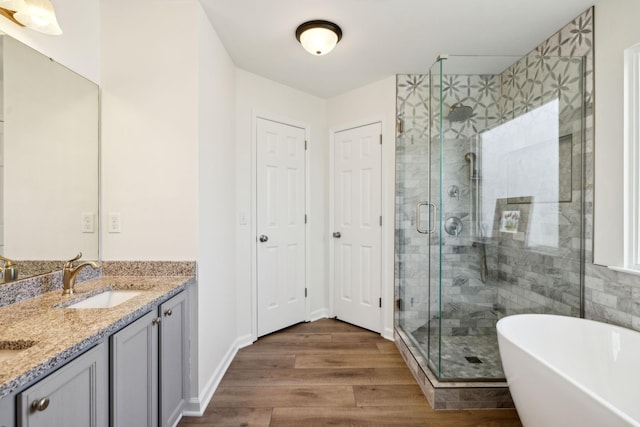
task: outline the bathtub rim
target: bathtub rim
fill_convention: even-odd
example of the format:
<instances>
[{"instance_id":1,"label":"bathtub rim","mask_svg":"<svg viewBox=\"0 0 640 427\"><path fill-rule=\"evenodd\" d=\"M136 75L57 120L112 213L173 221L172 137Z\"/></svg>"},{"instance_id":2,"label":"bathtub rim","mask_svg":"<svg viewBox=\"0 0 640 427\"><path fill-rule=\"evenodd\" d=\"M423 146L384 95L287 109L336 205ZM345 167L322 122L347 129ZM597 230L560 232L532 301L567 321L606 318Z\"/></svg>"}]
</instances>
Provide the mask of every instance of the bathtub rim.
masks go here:
<instances>
[{"instance_id":1,"label":"bathtub rim","mask_svg":"<svg viewBox=\"0 0 640 427\"><path fill-rule=\"evenodd\" d=\"M585 322L599 325L626 333L630 332L638 334L640 332L620 326L594 320L570 316L551 314L542 314L527 313L510 315L500 318L496 324L496 329L498 336L499 350L500 348L500 340L503 339L523 352L583 392L592 398L597 402L613 412L631 425L636 427L640 427L640 420L636 420L614 405L579 382L573 379L543 359L519 345L513 340L504 334L504 324L517 321L522 318L554 318L561 321L581 323ZM505 375L508 385L510 380L505 371ZM517 409L517 403L514 398L514 402ZM502 352L500 352L501 359L503 357ZM506 319L513 318L509 320Z\"/></svg>"}]
</instances>

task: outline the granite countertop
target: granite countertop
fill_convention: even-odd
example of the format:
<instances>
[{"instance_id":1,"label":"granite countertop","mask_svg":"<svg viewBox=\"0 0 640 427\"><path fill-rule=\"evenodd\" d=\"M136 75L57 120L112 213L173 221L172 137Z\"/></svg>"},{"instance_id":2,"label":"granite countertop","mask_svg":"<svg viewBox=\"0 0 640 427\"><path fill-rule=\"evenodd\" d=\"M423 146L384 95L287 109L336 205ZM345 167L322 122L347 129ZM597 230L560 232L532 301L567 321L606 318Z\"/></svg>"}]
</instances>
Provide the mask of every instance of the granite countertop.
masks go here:
<instances>
[{"instance_id":1,"label":"granite countertop","mask_svg":"<svg viewBox=\"0 0 640 427\"><path fill-rule=\"evenodd\" d=\"M31 383L35 379L48 373L64 364L100 342L110 335L148 312L155 306L175 295L195 281L193 276L158 277L122 276L104 276L99 278L76 284L76 293L70 297L62 295L60 290L50 292L13 304L0 308L0 352L4 349L13 349L21 351L0 361L0 398L5 396ZM71 300L80 300L97 293L106 288L144 291L138 295L115 307L103 309L74 309L53 307Z\"/></svg>"}]
</instances>

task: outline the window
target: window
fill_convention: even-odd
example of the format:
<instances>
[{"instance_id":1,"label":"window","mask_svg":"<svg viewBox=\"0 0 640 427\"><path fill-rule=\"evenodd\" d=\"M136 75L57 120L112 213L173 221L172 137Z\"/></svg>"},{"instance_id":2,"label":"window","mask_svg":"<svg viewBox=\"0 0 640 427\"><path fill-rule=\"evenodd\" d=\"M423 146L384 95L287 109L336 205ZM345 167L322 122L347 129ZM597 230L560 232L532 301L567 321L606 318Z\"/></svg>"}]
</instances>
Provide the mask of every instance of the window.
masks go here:
<instances>
[{"instance_id":1,"label":"window","mask_svg":"<svg viewBox=\"0 0 640 427\"><path fill-rule=\"evenodd\" d=\"M625 268L640 271L640 43L625 50L624 127L625 148L624 152L625 166L625 229L624 237L625 253Z\"/></svg>"}]
</instances>

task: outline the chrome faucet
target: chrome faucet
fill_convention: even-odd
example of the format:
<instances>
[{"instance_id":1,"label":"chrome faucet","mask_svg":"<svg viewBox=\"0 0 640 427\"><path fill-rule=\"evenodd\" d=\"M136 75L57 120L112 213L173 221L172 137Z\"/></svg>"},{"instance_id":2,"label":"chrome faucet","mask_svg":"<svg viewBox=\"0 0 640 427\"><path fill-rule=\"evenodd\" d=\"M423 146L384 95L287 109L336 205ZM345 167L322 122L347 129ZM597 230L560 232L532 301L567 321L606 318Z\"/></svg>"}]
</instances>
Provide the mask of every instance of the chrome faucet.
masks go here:
<instances>
[{"instance_id":1,"label":"chrome faucet","mask_svg":"<svg viewBox=\"0 0 640 427\"><path fill-rule=\"evenodd\" d=\"M0 269L0 278L3 283L7 283L16 280L18 275L18 269L16 264L13 260L0 256L0 261L4 262L4 265Z\"/></svg>"},{"instance_id":2,"label":"chrome faucet","mask_svg":"<svg viewBox=\"0 0 640 427\"><path fill-rule=\"evenodd\" d=\"M74 267L73 263L81 258L82 254L81 251L76 257L66 262L64 266L63 273L63 295L71 295L75 292L74 288L77 274L85 267L90 266L94 269L100 268L99 264L93 261L85 262Z\"/></svg>"}]
</instances>

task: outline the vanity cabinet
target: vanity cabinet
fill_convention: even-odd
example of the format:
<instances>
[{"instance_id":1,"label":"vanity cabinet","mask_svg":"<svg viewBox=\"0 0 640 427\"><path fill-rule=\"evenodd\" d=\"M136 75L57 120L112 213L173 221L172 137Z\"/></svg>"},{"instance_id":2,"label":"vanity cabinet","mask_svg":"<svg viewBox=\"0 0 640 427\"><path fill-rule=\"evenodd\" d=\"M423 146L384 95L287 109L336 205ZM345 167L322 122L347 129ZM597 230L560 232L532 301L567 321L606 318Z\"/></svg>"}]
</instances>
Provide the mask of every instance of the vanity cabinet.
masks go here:
<instances>
[{"instance_id":1,"label":"vanity cabinet","mask_svg":"<svg viewBox=\"0 0 640 427\"><path fill-rule=\"evenodd\" d=\"M143 427L172 426L180 415L188 390L188 350L189 338L188 327L187 292L182 292L115 334L111 338L111 412L112 426L117 427L138 426Z\"/></svg>"},{"instance_id":2,"label":"vanity cabinet","mask_svg":"<svg viewBox=\"0 0 640 427\"><path fill-rule=\"evenodd\" d=\"M157 313L153 310L115 334L111 336L111 410L112 426L119 427L131 426L148 427L157 427L158 407L158 354Z\"/></svg>"},{"instance_id":3,"label":"vanity cabinet","mask_svg":"<svg viewBox=\"0 0 640 427\"><path fill-rule=\"evenodd\" d=\"M15 395L8 395L0 399L0 427L11 427L15 426Z\"/></svg>"},{"instance_id":4,"label":"vanity cabinet","mask_svg":"<svg viewBox=\"0 0 640 427\"><path fill-rule=\"evenodd\" d=\"M172 427L181 415L183 407L188 397L189 389L189 316L187 292L182 292L161 305L159 314L161 318L160 331L160 357L159 361L160 377L160 426Z\"/></svg>"},{"instance_id":5,"label":"vanity cabinet","mask_svg":"<svg viewBox=\"0 0 640 427\"><path fill-rule=\"evenodd\" d=\"M108 360L108 348L106 343L102 343L83 354L47 377L23 391L17 395L17 427L57 426L74 427L107 427L109 423L109 410L108 389L109 383Z\"/></svg>"}]
</instances>

